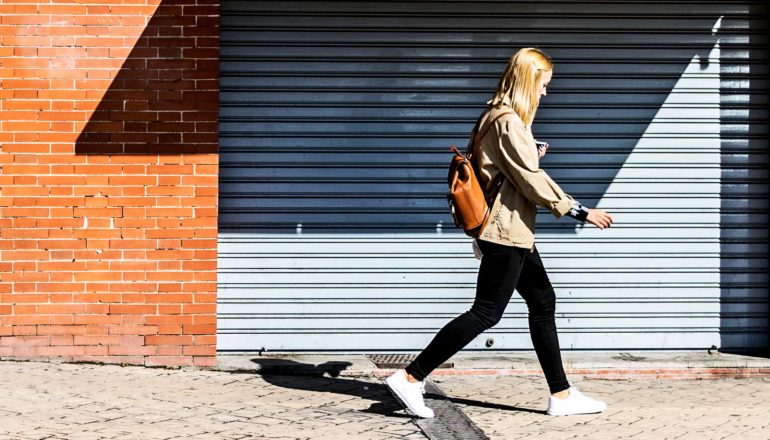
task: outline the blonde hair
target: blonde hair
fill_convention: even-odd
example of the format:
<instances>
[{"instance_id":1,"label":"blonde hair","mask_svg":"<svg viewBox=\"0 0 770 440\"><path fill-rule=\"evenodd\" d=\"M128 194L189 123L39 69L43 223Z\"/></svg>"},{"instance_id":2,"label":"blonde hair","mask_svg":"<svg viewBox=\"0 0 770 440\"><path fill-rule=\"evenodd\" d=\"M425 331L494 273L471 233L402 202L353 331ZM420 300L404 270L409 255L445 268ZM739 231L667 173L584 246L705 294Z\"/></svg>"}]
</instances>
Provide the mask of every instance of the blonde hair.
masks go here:
<instances>
[{"instance_id":1,"label":"blonde hair","mask_svg":"<svg viewBox=\"0 0 770 440\"><path fill-rule=\"evenodd\" d=\"M531 125L538 107L540 96L538 92L539 81L544 71L552 71L553 65L550 57L537 48L522 48L511 57L505 70L501 76L493 98L489 103L493 106L498 107L505 105L511 106L526 125Z\"/></svg>"}]
</instances>

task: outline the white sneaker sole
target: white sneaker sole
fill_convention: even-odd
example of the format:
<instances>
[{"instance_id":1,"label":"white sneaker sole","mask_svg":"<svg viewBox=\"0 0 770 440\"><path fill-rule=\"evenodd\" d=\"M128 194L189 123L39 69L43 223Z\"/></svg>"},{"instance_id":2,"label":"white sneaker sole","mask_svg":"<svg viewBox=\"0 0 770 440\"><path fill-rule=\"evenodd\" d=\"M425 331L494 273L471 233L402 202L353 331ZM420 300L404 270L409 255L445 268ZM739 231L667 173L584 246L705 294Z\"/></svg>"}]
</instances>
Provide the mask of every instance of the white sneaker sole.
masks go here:
<instances>
[{"instance_id":1,"label":"white sneaker sole","mask_svg":"<svg viewBox=\"0 0 770 440\"><path fill-rule=\"evenodd\" d=\"M546 411L547 415L552 416L560 416L579 415L598 414L606 410L607 408L605 404L604 408L592 411L574 412L552 412Z\"/></svg>"},{"instance_id":2,"label":"white sneaker sole","mask_svg":"<svg viewBox=\"0 0 770 440\"><path fill-rule=\"evenodd\" d=\"M565 413L561 413L547 412L547 415L552 416L562 416L579 415L583 415L598 414L604 411L602 410L597 410L599 411L587 412L577 412L571 413L573 412Z\"/></svg>"}]
</instances>

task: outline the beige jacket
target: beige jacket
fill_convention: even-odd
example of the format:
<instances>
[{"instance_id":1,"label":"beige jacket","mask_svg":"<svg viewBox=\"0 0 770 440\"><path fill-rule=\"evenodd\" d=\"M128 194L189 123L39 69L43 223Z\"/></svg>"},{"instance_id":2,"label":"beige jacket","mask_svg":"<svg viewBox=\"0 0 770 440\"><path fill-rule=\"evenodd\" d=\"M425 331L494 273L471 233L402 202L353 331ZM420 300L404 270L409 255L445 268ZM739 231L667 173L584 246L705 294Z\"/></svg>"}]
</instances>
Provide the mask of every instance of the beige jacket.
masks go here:
<instances>
[{"instance_id":1,"label":"beige jacket","mask_svg":"<svg viewBox=\"0 0 770 440\"><path fill-rule=\"evenodd\" d=\"M537 205L547 209L557 218L569 212L574 203L573 198L562 190L539 166L539 159L535 141L530 129L510 107L504 106L500 108L494 108L483 116L479 132L483 132L484 128L499 114L505 112L513 112L498 119L479 142L474 159L479 166L480 173L479 179L488 194L497 175L502 172L505 177L500 191L493 205L488 222L479 239L505 245L532 249L534 245L535 224Z\"/></svg>"}]
</instances>

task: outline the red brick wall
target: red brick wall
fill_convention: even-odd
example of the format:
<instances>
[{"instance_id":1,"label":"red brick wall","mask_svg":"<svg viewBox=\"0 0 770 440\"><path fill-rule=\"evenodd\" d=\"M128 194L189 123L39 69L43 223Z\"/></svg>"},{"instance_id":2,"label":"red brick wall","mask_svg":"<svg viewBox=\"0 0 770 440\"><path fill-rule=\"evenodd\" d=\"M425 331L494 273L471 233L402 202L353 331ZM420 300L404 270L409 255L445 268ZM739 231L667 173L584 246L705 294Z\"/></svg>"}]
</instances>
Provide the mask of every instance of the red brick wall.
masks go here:
<instances>
[{"instance_id":1,"label":"red brick wall","mask_svg":"<svg viewBox=\"0 0 770 440\"><path fill-rule=\"evenodd\" d=\"M22 2L0 1L0 358L61 359L151 365L214 365L216 342L216 259L218 172L218 0L125 0L121 2L90 0L86 4L30 1Z\"/></svg>"}]
</instances>

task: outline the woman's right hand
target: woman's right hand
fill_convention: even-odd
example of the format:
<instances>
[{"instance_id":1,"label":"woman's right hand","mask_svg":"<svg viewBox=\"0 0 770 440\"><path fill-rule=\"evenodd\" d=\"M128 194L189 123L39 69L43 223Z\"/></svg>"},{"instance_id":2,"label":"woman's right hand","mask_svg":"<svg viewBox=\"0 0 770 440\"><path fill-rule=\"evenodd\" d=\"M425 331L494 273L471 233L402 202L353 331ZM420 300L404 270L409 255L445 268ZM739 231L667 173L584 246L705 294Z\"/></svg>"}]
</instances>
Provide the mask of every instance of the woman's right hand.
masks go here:
<instances>
[{"instance_id":1,"label":"woman's right hand","mask_svg":"<svg viewBox=\"0 0 770 440\"><path fill-rule=\"evenodd\" d=\"M587 216L586 221L596 226L600 229L604 229L610 227L613 221L613 219L611 215L600 209L590 209Z\"/></svg>"}]
</instances>

